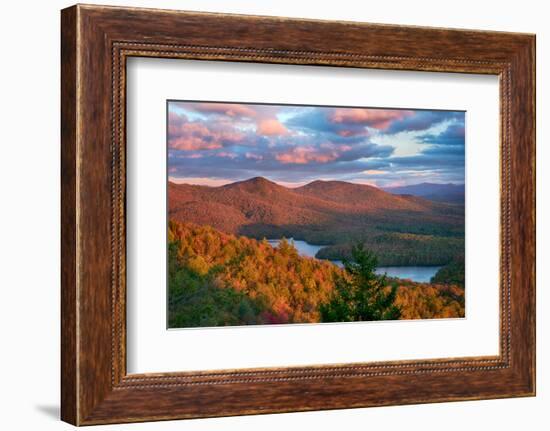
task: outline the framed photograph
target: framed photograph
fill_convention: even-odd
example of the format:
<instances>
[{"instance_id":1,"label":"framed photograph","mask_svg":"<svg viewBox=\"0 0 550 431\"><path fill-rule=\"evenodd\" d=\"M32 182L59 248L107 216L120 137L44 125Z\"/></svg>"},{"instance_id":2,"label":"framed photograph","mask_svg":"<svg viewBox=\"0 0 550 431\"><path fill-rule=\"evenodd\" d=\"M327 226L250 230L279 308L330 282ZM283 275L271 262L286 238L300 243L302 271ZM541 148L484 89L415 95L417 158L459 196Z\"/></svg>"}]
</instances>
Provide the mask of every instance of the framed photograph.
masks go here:
<instances>
[{"instance_id":1,"label":"framed photograph","mask_svg":"<svg viewBox=\"0 0 550 431\"><path fill-rule=\"evenodd\" d=\"M535 35L80 5L62 10L62 287L62 420L82 425L528 396L535 395Z\"/></svg>"},{"instance_id":2,"label":"framed photograph","mask_svg":"<svg viewBox=\"0 0 550 431\"><path fill-rule=\"evenodd\" d=\"M168 328L178 328L303 323L339 323L406 319L465 318L464 212L465 112L300 105L287 105L168 100L168 120Z\"/></svg>"}]
</instances>

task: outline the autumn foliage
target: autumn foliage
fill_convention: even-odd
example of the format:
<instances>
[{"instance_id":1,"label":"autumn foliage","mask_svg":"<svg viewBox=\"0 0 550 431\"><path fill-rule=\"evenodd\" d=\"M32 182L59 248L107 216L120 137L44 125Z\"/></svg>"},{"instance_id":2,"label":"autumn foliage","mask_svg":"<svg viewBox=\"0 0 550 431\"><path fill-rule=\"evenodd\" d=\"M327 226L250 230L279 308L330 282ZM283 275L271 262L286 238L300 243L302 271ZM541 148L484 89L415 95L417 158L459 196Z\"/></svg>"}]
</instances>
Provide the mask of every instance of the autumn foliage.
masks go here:
<instances>
[{"instance_id":1,"label":"autumn foliage","mask_svg":"<svg viewBox=\"0 0 550 431\"><path fill-rule=\"evenodd\" d=\"M354 283L354 274L327 261L300 256L292 244L284 239L277 248L272 247L268 242L221 232L211 227L170 220L168 233L169 249L168 258L169 288L169 327L182 327L298 323L308 323L331 321L326 312L334 301ZM389 313L386 318L414 319L425 318L464 317L464 291L462 286L416 283L391 278L377 277L369 281L375 284L380 300L387 302ZM347 320L373 320L382 317L374 315L369 319L365 313L365 319L351 318ZM352 262L350 268L357 268L357 262Z\"/></svg>"}]
</instances>

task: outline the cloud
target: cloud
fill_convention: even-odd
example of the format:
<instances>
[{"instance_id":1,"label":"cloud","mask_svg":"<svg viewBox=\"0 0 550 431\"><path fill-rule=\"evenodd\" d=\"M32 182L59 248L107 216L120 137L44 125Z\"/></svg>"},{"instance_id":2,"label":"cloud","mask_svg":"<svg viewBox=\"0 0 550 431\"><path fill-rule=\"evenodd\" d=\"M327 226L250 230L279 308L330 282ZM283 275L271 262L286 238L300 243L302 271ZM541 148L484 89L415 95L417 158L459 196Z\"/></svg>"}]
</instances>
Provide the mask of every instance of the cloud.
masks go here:
<instances>
[{"instance_id":1,"label":"cloud","mask_svg":"<svg viewBox=\"0 0 550 431\"><path fill-rule=\"evenodd\" d=\"M263 160L264 157L262 155L253 153L251 152L246 152L245 154L245 158L255 160Z\"/></svg>"},{"instance_id":2,"label":"cloud","mask_svg":"<svg viewBox=\"0 0 550 431\"><path fill-rule=\"evenodd\" d=\"M383 131L387 129L396 121L415 115L415 112L410 110L386 109L356 108L338 108L329 107L325 108L315 108L305 109L304 112L294 117L289 121L289 125L304 131L314 132L326 134L330 134L344 138L365 137L370 134L369 128Z\"/></svg>"},{"instance_id":3,"label":"cloud","mask_svg":"<svg viewBox=\"0 0 550 431\"><path fill-rule=\"evenodd\" d=\"M371 133L365 128L358 128L354 129L351 128L347 129L341 129L336 131L337 134L342 137L345 138L357 136L367 136Z\"/></svg>"},{"instance_id":4,"label":"cloud","mask_svg":"<svg viewBox=\"0 0 550 431\"><path fill-rule=\"evenodd\" d=\"M276 147L274 150L275 159L286 164L296 164L319 163L325 164L328 162L350 162L364 158L373 157L386 157L393 152L393 147L374 144L366 141L360 145L350 145L326 141L319 144L315 139L306 137L292 139L295 145L288 145Z\"/></svg>"},{"instance_id":5,"label":"cloud","mask_svg":"<svg viewBox=\"0 0 550 431\"><path fill-rule=\"evenodd\" d=\"M189 121L184 114L169 113L168 136L168 144L169 148L185 151L210 150L219 149L229 145L235 144L243 141L245 137L243 133L230 127L224 125L199 121Z\"/></svg>"},{"instance_id":6,"label":"cloud","mask_svg":"<svg viewBox=\"0 0 550 431\"><path fill-rule=\"evenodd\" d=\"M174 102L171 114L176 108L181 113L187 113L189 117L205 122L209 125L216 124L218 128L222 127L244 130L251 130L255 129L258 136L266 137L275 136L283 136L289 134L289 130L285 126L277 117L280 107L272 105L252 105L225 103L218 103ZM196 114L200 114L198 118Z\"/></svg>"},{"instance_id":7,"label":"cloud","mask_svg":"<svg viewBox=\"0 0 550 431\"><path fill-rule=\"evenodd\" d=\"M255 176L265 176L279 182L298 184L317 179L340 179L346 181L374 181L378 184L417 181L420 177L426 181L464 181L464 112L398 110L384 109L317 107L270 105L170 102L168 121L168 151L170 175L174 178L183 177L229 181L241 180Z\"/></svg>"},{"instance_id":8,"label":"cloud","mask_svg":"<svg viewBox=\"0 0 550 431\"><path fill-rule=\"evenodd\" d=\"M329 120L336 108L306 108L294 116L287 121L287 127L299 131L310 134L316 134L326 139L336 140L340 139L340 141L353 143L362 141L370 133L364 124L354 123L340 123Z\"/></svg>"},{"instance_id":9,"label":"cloud","mask_svg":"<svg viewBox=\"0 0 550 431\"><path fill-rule=\"evenodd\" d=\"M339 161L352 161L367 158L381 158L389 157L394 151L394 147L387 145L379 145L371 142L367 142L362 144L358 145L351 146L350 149L340 154Z\"/></svg>"},{"instance_id":10,"label":"cloud","mask_svg":"<svg viewBox=\"0 0 550 431\"><path fill-rule=\"evenodd\" d=\"M464 112L458 111L433 111L423 110L421 111L415 111L414 115L405 117L393 122L390 127L386 129L386 132L392 134L404 131L415 131L426 130L439 123L456 121L456 120L464 122Z\"/></svg>"},{"instance_id":11,"label":"cloud","mask_svg":"<svg viewBox=\"0 0 550 431\"><path fill-rule=\"evenodd\" d=\"M445 145L460 146L464 147L465 141L465 126L463 121L451 124L441 133L432 135L428 135L423 138L423 142L425 143L437 145Z\"/></svg>"},{"instance_id":12,"label":"cloud","mask_svg":"<svg viewBox=\"0 0 550 431\"><path fill-rule=\"evenodd\" d=\"M370 169L362 172L362 174L369 175L383 175L388 173L388 171L374 169Z\"/></svg>"},{"instance_id":13,"label":"cloud","mask_svg":"<svg viewBox=\"0 0 550 431\"><path fill-rule=\"evenodd\" d=\"M237 158L238 156L237 154L232 152L223 151L221 152L217 152L216 155L218 157L233 159Z\"/></svg>"},{"instance_id":14,"label":"cloud","mask_svg":"<svg viewBox=\"0 0 550 431\"><path fill-rule=\"evenodd\" d=\"M184 158L191 159L196 159L203 158L205 154L199 153L194 152L194 153L187 154L183 156Z\"/></svg>"},{"instance_id":15,"label":"cloud","mask_svg":"<svg viewBox=\"0 0 550 431\"><path fill-rule=\"evenodd\" d=\"M177 133L169 139L169 147L175 149L188 151L197 150L222 148L222 144L213 138L213 136L206 127L200 124L186 123L180 127Z\"/></svg>"},{"instance_id":16,"label":"cloud","mask_svg":"<svg viewBox=\"0 0 550 431\"><path fill-rule=\"evenodd\" d=\"M420 136L420 142L424 145L420 155L424 156L437 157L444 163L451 162L452 158L456 158L462 163L464 163L465 153L465 128L464 121L456 121L450 124L440 132L429 133L425 135Z\"/></svg>"},{"instance_id":17,"label":"cloud","mask_svg":"<svg viewBox=\"0 0 550 431\"><path fill-rule=\"evenodd\" d=\"M252 118L257 116L257 111L253 107L249 105L229 103L199 103L175 102L175 104L185 109L206 114L214 114L228 116L232 118L240 117L243 118Z\"/></svg>"},{"instance_id":18,"label":"cloud","mask_svg":"<svg viewBox=\"0 0 550 431\"><path fill-rule=\"evenodd\" d=\"M288 134L289 132L285 126L279 121L275 118L270 118L266 119L263 119L259 121L257 128L257 134L267 136L280 136Z\"/></svg>"},{"instance_id":19,"label":"cloud","mask_svg":"<svg viewBox=\"0 0 550 431\"><path fill-rule=\"evenodd\" d=\"M339 154L337 150L331 150L327 151L311 146L298 146L300 147L295 147L286 152L277 154L275 158L282 163L287 164L304 164L312 162L325 163L337 159Z\"/></svg>"},{"instance_id":20,"label":"cloud","mask_svg":"<svg viewBox=\"0 0 550 431\"><path fill-rule=\"evenodd\" d=\"M362 125L377 129L384 130L388 128L395 120L400 120L411 116L415 114L413 111L403 110L395 110L356 108L337 108L328 117L330 122L338 124L355 125Z\"/></svg>"},{"instance_id":21,"label":"cloud","mask_svg":"<svg viewBox=\"0 0 550 431\"><path fill-rule=\"evenodd\" d=\"M431 146L422 151L422 155L426 155L442 157L447 157L455 156L460 157L463 161L465 154L465 150L463 145L434 145L436 146Z\"/></svg>"}]
</instances>

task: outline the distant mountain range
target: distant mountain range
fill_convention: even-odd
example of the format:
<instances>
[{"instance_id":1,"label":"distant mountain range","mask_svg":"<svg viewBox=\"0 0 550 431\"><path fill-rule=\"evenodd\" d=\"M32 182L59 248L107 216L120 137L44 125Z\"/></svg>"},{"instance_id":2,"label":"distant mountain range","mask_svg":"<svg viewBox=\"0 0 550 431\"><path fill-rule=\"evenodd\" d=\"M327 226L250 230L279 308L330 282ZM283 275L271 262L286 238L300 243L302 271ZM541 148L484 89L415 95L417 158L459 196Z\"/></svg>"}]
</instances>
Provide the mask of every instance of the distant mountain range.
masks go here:
<instances>
[{"instance_id":1,"label":"distant mountain range","mask_svg":"<svg viewBox=\"0 0 550 431\"><path fill-rule=\"evenodd\" d=\"M427 225L431 230L438 227L444 230L463 226L463 209L446 203L436 202L412 195L396 195L372 186L336 181L316 181L297 188L287 188L261 177L257 177L233 183L218 187L169 183L168 189L170 218L202 225L207 224L221 231L257 237L278 238L286 235L304 239L317 244L330 244L342 241L342 235L352 238L355 233L376 230L402 230L403 226L412 225L416 228Z\"/></svg>"},{"instance_id":2,"label":"distant mountain range","mask_svg":"<svg viewBox=\"0 0 550 431\"><path fill-rule=\"evenodd\" d=\"M459 203L464 204L465 194L465 185L461 184L445 183L447 184L425 183L421 183L413 185L393 187L384 187L383 190L396 195L410 195L422 197L430 200L442 202Z\"/></svg>"}]
</instances>

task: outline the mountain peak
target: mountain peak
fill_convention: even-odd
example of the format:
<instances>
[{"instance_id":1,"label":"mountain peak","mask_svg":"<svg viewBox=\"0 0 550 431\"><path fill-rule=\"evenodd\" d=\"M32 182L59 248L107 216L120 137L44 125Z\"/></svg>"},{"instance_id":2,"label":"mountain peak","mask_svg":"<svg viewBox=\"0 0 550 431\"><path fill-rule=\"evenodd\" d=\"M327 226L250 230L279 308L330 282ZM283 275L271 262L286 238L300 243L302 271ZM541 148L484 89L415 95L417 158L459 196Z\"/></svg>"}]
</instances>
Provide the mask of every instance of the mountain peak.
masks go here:
<instances>
[{"instance_id":1,"label":"mountain peak","mask_svg":"<svg viewBox=\"0 0 550 431\"><path fill-rule=\"evenodd\" d=\"M256 176L245 180L239 181L234 182L225 186L251 185L257 187L264 187L279 186L276 183L264 177L260 176Z\"/></svg>"},{"instance_id":2,"label":"mountain peak","mask_svg":"<svg viewBox=\"0 0 550 431\"><path fill-rule=\"evenodd\" d=\"M285 188L266 178L259 176L245 180L236 182L223 186L223 188L228 189L232 189L245 191L249 193L254 193L269 194L275 191L279 191Z\"/></svg>"},{"instance_id":3,"label":"mountain peak","mask_svg":"<svg viewBox=\"0 0 550 431\"><path fill-rule=\"evenodd\" d=\"M248 182L258 184L277 184L272 181L269 180L264 177L260 176L255 176L257 177L253 177L247 180L241 181L244 182Z\"/></svg>"}]
</instances>

